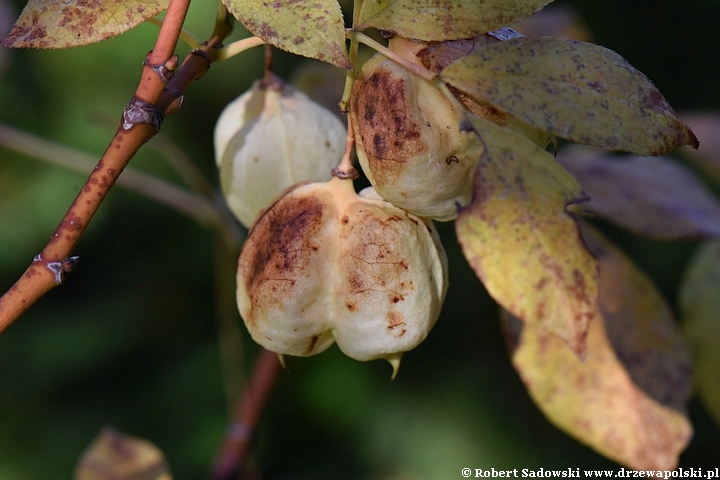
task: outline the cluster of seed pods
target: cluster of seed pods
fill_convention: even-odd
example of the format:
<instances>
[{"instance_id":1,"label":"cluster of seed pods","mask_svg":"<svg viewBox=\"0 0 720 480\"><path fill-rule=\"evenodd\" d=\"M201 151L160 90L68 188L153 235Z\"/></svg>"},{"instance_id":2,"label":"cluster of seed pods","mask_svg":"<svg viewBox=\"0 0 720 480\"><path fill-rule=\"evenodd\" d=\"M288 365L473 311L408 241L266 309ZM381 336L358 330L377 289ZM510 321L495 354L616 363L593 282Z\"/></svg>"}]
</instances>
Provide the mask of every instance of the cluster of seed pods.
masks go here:
<instances>
[{"instance_id":1,"label":"cluster of seed pods","mask_svg":"<svg viewBox=\"0 0 720 480\"><path fill-rule=\"evenodd\" d=\"M253 225L240 255L237 278L237 299L240 313L253 339L262 346L281 355L306 356L320 353L334 343L347 355L358 360L387 359L396 373L401 355L422 343L438 318L448 285L447 260L432 220L447 221L456 218L458 206L470 202L474 169L484 149L477 136L459 131L462 112L438 88L379 53L364 64L356 78L351 95L350 113L360 165L373 186L356 194L352 179L330 178L330 172L339 161L345 144L345 129L335 116L296 90L276 80L275 84L258 83L226 108L216 125L215 146L223 191L233 212L245 226ZM397 37L389 42L390 50L436 73L460 57L498 40L489 34L474 38L427 44ZM526 135L544 147L551 137L455 91L458 100L471 112Z\"/></svg>"}]
</instances>

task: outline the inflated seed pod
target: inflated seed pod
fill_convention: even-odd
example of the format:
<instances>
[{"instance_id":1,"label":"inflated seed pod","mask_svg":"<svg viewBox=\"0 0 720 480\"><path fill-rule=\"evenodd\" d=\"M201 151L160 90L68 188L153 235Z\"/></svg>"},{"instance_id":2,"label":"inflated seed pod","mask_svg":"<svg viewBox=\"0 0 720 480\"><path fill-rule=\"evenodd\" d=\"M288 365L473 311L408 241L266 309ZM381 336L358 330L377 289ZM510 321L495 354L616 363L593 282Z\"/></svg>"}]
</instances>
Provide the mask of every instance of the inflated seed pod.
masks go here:
<instances>
[{"instance_id":1,"label":"inflated seed pod","mask_svg":"<svg viewBox=\"0 0 720 480\"><path fill-rule=\"evenodd\" d=\"M426 336L438 318L447 287L447 260L438 236L432 224L393 206L368 188L356 195L351 181L334 178L328 182L303 184L292 188L261 214L250 232L239 259L237 295L239 310L253 339L267 349L283 355L308 356L322 352L335 342L346 355L361 361L383 358L391 362L396 373L402 353L415 348Z\"/></svg>"},{"instance_id":2,"label":"inflated seed pod","mask_svg":"<svg viewBox=\"0 0 720 480\"><path fill-rule=\"evenodd\" d=\"M363 65L354 83L350 105L358 157L362 168L376 190L383 198L416 215L442 221L453 220L457 214L457 206L469 203L472 193L472 179L476 165L483 151L482 143L474 134L459 132L462 113L433 85L378 53ZM397 37L390 40L389 49L438 74L451 63L477 49L500 40L491 35L482 35L474 38L435 43L420 42ZM480 116L525 135L543 147L549 143L551 135L521 122L458 91L453 92L467 109Z\"/></svg>"},{"instance_id":3,"label":"inflated seed pod","mask_svg":"<svg viewBox=\"0 0 720 480\"><path fill-rule=\"evenodd\" d=\"M331 172L345 148L346 128L336 116L293 87L274 77L271 81L256 81L250 89L228 105L221 114L216 124L214 137L216 162L219 168L222 191L231 210L243 225L250 227L259 212L288 187L300 181L325 181L331 179Z\"/></svg>"}]
</instances>

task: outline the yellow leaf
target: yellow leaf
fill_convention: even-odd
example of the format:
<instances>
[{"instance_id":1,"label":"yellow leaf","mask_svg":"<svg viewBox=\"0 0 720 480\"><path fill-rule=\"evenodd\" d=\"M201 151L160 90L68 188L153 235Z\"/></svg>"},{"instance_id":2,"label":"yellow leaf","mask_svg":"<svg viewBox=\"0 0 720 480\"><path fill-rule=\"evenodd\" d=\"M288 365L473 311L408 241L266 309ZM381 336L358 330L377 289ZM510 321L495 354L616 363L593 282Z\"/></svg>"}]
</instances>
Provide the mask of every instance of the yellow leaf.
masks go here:
<instances>
[{"instance_id":1,"label":"yellow leaf","mask_svg":"<svg viewBox=\"0 0 720 480\"><path fill-rule=\"evenodd\" d=\"M553 0L486 0L482 1L472 0L364 0L361 7L357 29L374 28L394 33L402 37L430 41L440 41L471 37L492 31L522 19L541 9Z\"/></svg>"},{"instance_id":2,"label":"yellow leaf","mask_svg":"<svg viewBox=\"0 0 720 480\"><path fill-rule=\"evenodd\" d=\"M584 228L583 232L600 263L600 280L599 315L591 322L587 339L587 357L582 362L568 351L559 339L526 325L521 327L519 322L505 313L503 320L513 342L512 361L534 401L553 424L610 459L636 470L674 470L680 453L690 441L693 432L685 409L691 393L689 352L682 337L677 330L671 311L650 280L625 256L597 233Z\"/></svg>"},{"instance_id":3,"label":"yellow leaf","mask_svg":"<svg viewBox=\"0 0 720 480\"><path fill-rule=\"evenodd\" d=\"M222 0L229 11L253 34L261 38L266 42L288 52L324 61L345 69L352 68L346 51L345 32L342 13L337 0Z\"/></svg>"},{"instance_id":4,"label":"yellow leaf","mask_svg":"<svg viewBox=\"0 0 720 480\"><path fill-rule=\"evenodd\" d=\"M29 0L20 17L9 34L0 41L3 46L23 48L66 48L89 44L119 35L156 15L167 7L169 0L124 0L119 2L115 0L67 0L63 1Z\"/></svg>"},{"instance_id":5,"label":"yellow leaf","mask_svg":"<svg viewBox=\"0 0 720 480\"><path fill-rule=\"evenodd\" d=\"M635 233L658 239L672 239L720 237L720 204L699 177L668 158L653 158L627 155L610 157L605 151L586 147L577 146L560 151L558 161L577 178L590 199L583 207L614 223Z\"/></svg>"},{"instance_id":6,"label":"yellow leaf","mask_svg":"<svg viewBox=\"0 0 720 480\"><path fill-rule=\"evenodd\" d=\"M597 293L597 270L595 261L583 244L576 222L565 210L566 205L584 198L579 185L549 154L521 135L482 119L472 116L473 126L487 148L475 171L472 201L469 206L460 210L456 223L457 234L466 258L493 298L502 306L524 321L562 338L573 351L582 356L588 320L595 314Z\"/></svg>"},{"instance_id":7,"label":"yellow leaf","mask_svg":"<svg viewBox=\"0 0 720 480\"><path fill-rule=\"evenodd\" d=\"M442 78L457 88L506 112L529 124L575 142L613 149L623 150L642 155L661 155L683 145L699 146L697 139L688 126L681 121L650 80L614 52L599 46L567 39L547 37L519 37L487 46L455 62L443 71Z\"/></svg>"},{"instance_id":8,"label":"yellow leaf","mask_svg":"<svg viewBox=\"0 0 720 480\"><path fill-rule=\"evenodd\" d=\"M74 480L173 480L162 453L156 446L145 440L125 435L106 426L83 454L76 468Z\"/></svg>"},{"instance_id":9,"label":"yellow leaf","mask_svg":"<svg viewBox=\"0 0 720 480\"><path fill-rule=\"evenodd\" d=\"M679 303L684 329L690 343L694 360L696 389L700 400L719 426L720 423L720 343L720 242L714 241L702 245L689 266L680 290Z\"/></svg>"}]
</instances>

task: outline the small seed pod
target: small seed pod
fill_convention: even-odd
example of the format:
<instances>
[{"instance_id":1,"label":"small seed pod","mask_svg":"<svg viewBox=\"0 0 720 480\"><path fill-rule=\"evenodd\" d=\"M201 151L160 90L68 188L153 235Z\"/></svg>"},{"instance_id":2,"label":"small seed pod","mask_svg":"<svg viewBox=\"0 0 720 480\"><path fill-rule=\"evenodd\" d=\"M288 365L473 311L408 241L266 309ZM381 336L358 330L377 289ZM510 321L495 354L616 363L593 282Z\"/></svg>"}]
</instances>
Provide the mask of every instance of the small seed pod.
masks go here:
<instances>
[{"instance_id":1,"label":"small seed pod","mask_svg":"<svg viewBox=\"0 0 720 480\"><path fill-rule=\"evenodd\" d=\"M432 222L422 220L381 199L371 188L356 194L351 181L334 178L328 182L303 184L291 189L260 215L249 235L239 258L237 297L240 312L253 339L264 347L281 355L308 356L322 352L335 342L346 355L361 361L383 358L391 362L396 373L403 352L413 349L424 339L438 318L447 287L447 259Z\"/></svg>"},{"instance_id":2,"label":"small seed pod","mask_svg":"<svg viewBox=\"0 0 720 480\"><path fill-rule=\"evenodd\" d=\"M483 152L482 142L473 134L460 132L459 127L462 113L433 85L378 53L364 64L355 81L350 104L358 157L362 168L376 190L383 198L416 215L442 221L453 220L457 214L457 206L469 203L472 193L472 179L476 165ZM389 49L437 74L451 63L477 49L500 40L490 35L482 35L474 38L435 43L420 42L397 37L390 40ZM458 91L453 92L467 109L475 114L526 135L544 148L550 140L550 135L523 123Z\"/></svg>"},{"instance_id":3,"label":"small seed pod","mask_svg":"<svg viewBox=\"0 0 720 480\"><path fill-rule=\"evenodd\" d=\"M221 114L216 124L214 137L216 162L219 168L222 191L231 210L243 225L250 227L259 212L288 187L300 181L325 181L331 179L331 172L345 148L346 128L337 117L301 92L274 76L270 81L255 82L251 89L229 104Z\"/></svg>"}]
</instances>

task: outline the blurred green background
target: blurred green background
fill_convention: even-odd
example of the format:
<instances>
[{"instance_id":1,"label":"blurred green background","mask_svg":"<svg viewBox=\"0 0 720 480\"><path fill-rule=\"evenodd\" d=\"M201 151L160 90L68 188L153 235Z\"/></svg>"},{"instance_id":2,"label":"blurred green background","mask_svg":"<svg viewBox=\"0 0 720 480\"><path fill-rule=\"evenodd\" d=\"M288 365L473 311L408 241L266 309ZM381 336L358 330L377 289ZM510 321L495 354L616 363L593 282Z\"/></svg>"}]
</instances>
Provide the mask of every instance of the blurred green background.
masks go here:
<instances>
[{"instance_id":1,"label":"blurred green background","mask_svg":"<svg viewBox=\"0 0 720 480\"><path fill-rule=\"evenodd\" d=\"M177 480L205 478L228 423L215 318L215 278L211 234L180 213L117 187L112 191L77 248L81 263L63 286L49 293L0 338L0 480L70 478L79 455L105 424L152 441L164 451ZM461 468L619 468L551 426L531 401L509 361L498 323L496 308L460 254L451 223L439 225L450 260L450 287L440 321L422 346L405 355L398 379L390 382L390 366L384 362L357 363L333 349L308 359L289 358L263 416L253 459L268 479L459 479ZM119 37L90 46L61 51L0 50L0 121L99 156L111 137L118 117L137 85L141 64L157 33L156 27L145 24ZM720 17L720 1L615 0L597 1L555 2L575 7L596 43L617 51L651 79L677 111L720 109L720 38L715 34ZM0 148L0 290L7 290L45 244L86 177ZM262 48L211 66L210 72L187 91L185 109L165 121L162 134L177 144L215 184L211 129L222 107L262 75ZM689 242L650 242L604 226L606 230L651 274L674 307L679 277L696 244ZM720 432L695 402L690 410L696 434L680 463L683 467L719 467ZM193 0L187 27L202 39L210 33L217 5L211 0ZM157 153L145 147L131 165L177 182L177 177ZM278 52L275 59L275 71L288 79L299 66L315 63ZM3 1L0 15L12 22L25 5L21 0ZM244 360L250 365L257 349L243 329ZM225 267L234 272L234 260Z\"/></svg>"}]
</instances>

